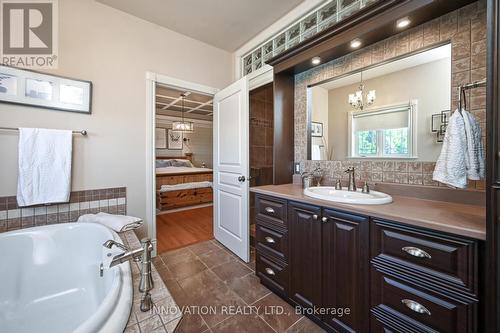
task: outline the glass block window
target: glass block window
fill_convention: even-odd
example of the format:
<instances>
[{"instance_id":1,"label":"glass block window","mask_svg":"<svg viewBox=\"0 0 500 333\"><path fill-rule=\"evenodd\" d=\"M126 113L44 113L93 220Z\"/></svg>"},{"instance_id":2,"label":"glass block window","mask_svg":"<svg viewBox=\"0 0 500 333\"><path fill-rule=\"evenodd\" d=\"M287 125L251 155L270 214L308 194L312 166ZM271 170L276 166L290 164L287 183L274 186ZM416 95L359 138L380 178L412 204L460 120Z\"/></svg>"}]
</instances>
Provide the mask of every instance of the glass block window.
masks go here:
<instances>
[{"instance_id":1,"label":"glass block window","mask_svg":"<svg viewBox=\"0 0 500 333\"><path fill-rule=\"evenodd\" d=\"M242 75L246 75L262 67L269 59L282 53L288 49L310 38L318 33L345 19L365 7L381 0L328 0L322 5L298 20L282 31L276 34L250 52L241 57L241 65Z\"/></svg>"}]
</instances>

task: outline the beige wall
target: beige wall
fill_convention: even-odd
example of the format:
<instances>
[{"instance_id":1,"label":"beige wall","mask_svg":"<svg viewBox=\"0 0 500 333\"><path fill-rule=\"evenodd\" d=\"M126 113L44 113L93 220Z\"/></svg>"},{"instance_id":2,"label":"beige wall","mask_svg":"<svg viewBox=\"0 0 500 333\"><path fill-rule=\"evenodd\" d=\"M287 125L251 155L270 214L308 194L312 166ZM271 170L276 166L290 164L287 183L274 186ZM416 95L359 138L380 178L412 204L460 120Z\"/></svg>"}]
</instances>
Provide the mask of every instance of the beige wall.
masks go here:
<instances>
[{"instance_id":1,"label":"beige wall","mask_svg":"<svg viewBox=\"0 0 500 333\"><path fill-rule=\"evenodd\" d=\"M91 0L59 0L59 69L53 73L71 77L93 81L93 114L87 115L52 111L29 107L0 104L0 122L1 126L24 127L38 127L88 130L88 137L75 136L74 143L73 178L72 190L127 186L128 214L145 217L146 183L146 92L145 75L147 70L221 89L232 81L232 59L229 53L116 10ZM17 146L18 134L9 132L0 132L0 196L16 195Z\"/></svg>"},{"instance_id":2,"label":"beige wall","mask_svg":"<svg viewBox=\"0 0 500 333\"><path fill-rule=\"evenodd\" d=\"M451 97L451 58L447 58L400 71L369 80L363 81L367 90L375 89L377 96L375 103L365 110L390 105L397 105L406 103L410 100L417 100L417 149L415 153L420 161L436 161L441 150L442 144L436 142L436 135L430 131L432 114L438 113L443 110L449 110ZM353 110L348 103L347 96L358 89L359 83L330 90L327 101L329 102L330 144L334 152L333 160L345 160L348 152L348 113Z\"/></svg>"}]
</instances>

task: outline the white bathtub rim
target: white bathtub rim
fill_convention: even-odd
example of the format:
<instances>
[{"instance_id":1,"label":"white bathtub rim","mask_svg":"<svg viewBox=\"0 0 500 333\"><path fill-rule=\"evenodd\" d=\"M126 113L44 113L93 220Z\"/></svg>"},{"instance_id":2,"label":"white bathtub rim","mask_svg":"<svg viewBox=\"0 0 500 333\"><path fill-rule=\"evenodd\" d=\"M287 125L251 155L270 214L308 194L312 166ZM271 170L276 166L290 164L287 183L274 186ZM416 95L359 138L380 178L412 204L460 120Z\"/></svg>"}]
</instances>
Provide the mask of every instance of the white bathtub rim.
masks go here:
<instances>
[{"instance_id":1,"label":"white bathtub rim","mask_svg":"<svg viewBox=\"0 0 500 333\"><path fill-rule=\"evenodd\" d=\"M127 324L131 312L133 297L133 285L130 264L128 261L118 265L114 273L115 274L112 291L100 305L94 314L81 324L73 333L85 333L89 332L112 333L123 332ZM106 229L111 232L115 241L124 243L116 232L111 229L99 224L99 226ZM115 287L117 283L120 287ZM111 312L106 310L111 308Z\"/></svg>"}]
</instances>

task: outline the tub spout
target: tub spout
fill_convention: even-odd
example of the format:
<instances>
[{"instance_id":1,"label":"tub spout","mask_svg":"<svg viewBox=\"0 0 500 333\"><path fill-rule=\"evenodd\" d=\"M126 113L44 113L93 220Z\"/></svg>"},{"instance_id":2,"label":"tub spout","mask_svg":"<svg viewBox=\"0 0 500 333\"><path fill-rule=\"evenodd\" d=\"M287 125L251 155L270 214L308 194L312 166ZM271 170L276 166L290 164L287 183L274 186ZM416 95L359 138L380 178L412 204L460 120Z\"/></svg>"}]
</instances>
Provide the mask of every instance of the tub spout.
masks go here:
<instances>
[{"instance_id":1,"label":"tub spout","mask_svg":"<svg viewBox=\"0 0 500 333\"><path fill-rule=\"evenodd\" d=\"M130 250L125 246L113 240L108 240L102 245L107 248L111 248L115 245L125 251L113 257L110 266L111 267L118 265L129 260L141 261L141 274L139 286L139 290L143 295L140 307L141 311L145 312L151 310L152 306L152 301L150 292L154 286L152 275L151 260L151 255L153 248L150 238L143 238L141 241L141 247L133 250Z\"/></svg>"}]
</instances>

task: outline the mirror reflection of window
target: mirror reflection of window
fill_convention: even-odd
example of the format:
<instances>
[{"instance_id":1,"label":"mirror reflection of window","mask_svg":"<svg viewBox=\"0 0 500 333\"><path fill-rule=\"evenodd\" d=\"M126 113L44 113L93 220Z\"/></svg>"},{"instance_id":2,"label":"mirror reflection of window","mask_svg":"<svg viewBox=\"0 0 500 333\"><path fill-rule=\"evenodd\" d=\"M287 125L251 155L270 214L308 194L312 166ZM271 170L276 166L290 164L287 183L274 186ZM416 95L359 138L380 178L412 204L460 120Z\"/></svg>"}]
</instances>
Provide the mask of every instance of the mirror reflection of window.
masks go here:
<instances>
[{"instance_id":1,"label":"mirror reflection of window","mask_svg":"<svg viewBox=\"0 0 500 333\"><path fill-rule=\"evenodd\" d=\"M309 87L307 96L308 112L308 159L317 160L396 159L436 162L442 144L436 140L436 135L432 130L432 116L451 109L451 45L447 44L378 65L370 67ZM317 123L321 123L323 128L323 136L317 136Z\"/></svg>"}]
</instances>

